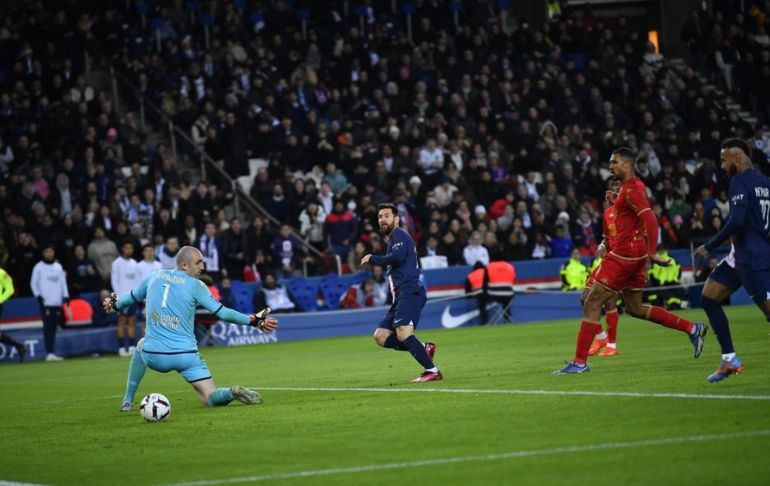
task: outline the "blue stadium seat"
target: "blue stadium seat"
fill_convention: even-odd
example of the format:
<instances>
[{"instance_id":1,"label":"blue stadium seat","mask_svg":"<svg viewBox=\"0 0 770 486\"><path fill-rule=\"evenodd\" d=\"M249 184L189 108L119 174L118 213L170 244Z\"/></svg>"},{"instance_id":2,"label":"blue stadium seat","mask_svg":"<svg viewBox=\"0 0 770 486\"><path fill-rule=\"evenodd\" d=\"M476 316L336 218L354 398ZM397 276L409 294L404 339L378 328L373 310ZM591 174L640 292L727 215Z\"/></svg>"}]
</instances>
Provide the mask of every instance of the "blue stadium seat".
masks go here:
<instances>
[{"instance_id":1,"label":"blue stadium seat","mask_svg":"<svg viewBox=\"0 0 770 486\"><path fill-rule=\"evenodd\" d=\"M314 311L318 310L318 305L317 298L318 288L310 283L308 280L303 277L294 277L287 284L287 290L304 312Z\"/></svg>"},{"instance_id":2,"label":"blue stadium seat","mask_svg":"<svg viewBox=\"0 0 770 486\"><path fill-rule=\"evenodd\" d=\"M254 295L252 289L246 286L241 281L233 280L231 284L231 290L234 302L235 310L247 314L254 313L253 303Z\"/></svg>"},{"instance_id":3,"label":"blue stadium seat","mask_svg":"<svg viewBox=\"0 0 770 486\"><path fill-rule=\"evenodd\" d=\"M347 291L350 286L340 280L340 278L335 274L328 274L321 279L320 289L324 303L322 307L324 309L338 309L340 304L340 299Z\"/></svg>"}]
</instances>

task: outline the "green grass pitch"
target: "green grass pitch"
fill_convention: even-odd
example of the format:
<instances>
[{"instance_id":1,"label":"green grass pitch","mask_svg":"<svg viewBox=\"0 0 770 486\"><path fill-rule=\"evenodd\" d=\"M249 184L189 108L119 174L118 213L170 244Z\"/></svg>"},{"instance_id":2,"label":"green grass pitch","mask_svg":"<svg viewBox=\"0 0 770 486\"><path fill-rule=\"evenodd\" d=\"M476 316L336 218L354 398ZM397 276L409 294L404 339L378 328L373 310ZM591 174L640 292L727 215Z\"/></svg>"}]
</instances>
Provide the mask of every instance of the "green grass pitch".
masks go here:
<instances>
[{"instance_id":1,"label":"green grass pitch","mask_svg":"<svg viewBox=\"0 0 770 486\"><path fill-rule=\"evenodd\" d=\"M766 484L770 475L770 327L755 307L729 308L735 346L746 366L746 373L712 385L704 380L719 364L719 348L710 332L703 355L695 361L686 335L621 315L618 357L591 359L592 372L576 376L554 376L550 373L573 355L578 320L522 325L503 325L417 333L420 338L438 343L436 361L444 373L445 381L415 385L408 384L421 370L408 354L378 348L369 336L202 350L218 385L242 384L260 390L266 403L249 407L236 403L216 409L205 409L180 375L148 372L136 398L153 391L165 394L172 402L172 415L165 423L146 423L137 412L119 413L128 361L120 357L71 359L61 362L0 366L0 481L58 484L263 484L624 484ZM683 313L690 318L704 318L700 310Z\"/></svg>"}]
</instances>

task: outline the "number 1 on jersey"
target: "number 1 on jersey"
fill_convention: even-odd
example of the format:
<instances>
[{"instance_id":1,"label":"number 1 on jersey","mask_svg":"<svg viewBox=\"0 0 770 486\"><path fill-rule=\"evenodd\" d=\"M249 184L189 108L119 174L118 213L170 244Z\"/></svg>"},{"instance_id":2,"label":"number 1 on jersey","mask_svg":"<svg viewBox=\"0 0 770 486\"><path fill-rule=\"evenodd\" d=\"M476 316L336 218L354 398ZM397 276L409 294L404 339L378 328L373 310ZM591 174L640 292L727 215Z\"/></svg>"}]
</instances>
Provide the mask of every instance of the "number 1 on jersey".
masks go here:
<instances>
[{"instance_id":1,"label":"number 1 on jersey","mask_svg":"<svg viewBox=\"0 0 770 486\"><path fill-rule=\"evenodd\" d=\"M763 219L765 223L764 229L767 231L770 230L770 200L764 199L760 199L759 201L761 209Z\"/></svg>"},{"instance_id":2,"label":"number 1 on jersey","mask_svg":"<svg viewBox=\"0 0 770 486\"><path fill-rule=\"evenodd\" d=\"M170 289L170 284L164 283L163 285L164 289L161 306L163 308L167 308L167 301Z\"/></svg>"}]
</instances>

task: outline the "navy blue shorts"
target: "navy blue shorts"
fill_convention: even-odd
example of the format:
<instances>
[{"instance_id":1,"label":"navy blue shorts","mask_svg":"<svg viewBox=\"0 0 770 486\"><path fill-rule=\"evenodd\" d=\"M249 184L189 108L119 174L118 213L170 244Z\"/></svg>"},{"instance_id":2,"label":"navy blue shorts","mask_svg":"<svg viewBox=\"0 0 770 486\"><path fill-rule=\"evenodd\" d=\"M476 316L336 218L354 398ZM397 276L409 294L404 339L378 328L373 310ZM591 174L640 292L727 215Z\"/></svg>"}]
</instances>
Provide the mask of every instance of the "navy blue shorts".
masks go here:
<instances>
[{"instance_id":1,"label":"navy blue shorts","mask_svg":"<svg viewBox=\"0 0 770 486\"><path fill-rule=\"evenodd\" d=\"M138 304L134 303L119 310L118 313L119 316L131 317L135 317L139 308Z\"/></svg>"},{"instance_id":2,"label":"navy blue shorts","mask_svg":"<svg viewBox=\"0 0 770 486\"><path fill-rule=\"evenodd\" d=\"M743 283L742 282L741 277L737 270L724 261L722 261L715 267L709 275L708 278L717 282L725 286L732 292L736 291Z\"/></svg>"},{"instance_id":3,"label":"navy blue shorts","mask_svg":"<svg viewBox=\"0 0 770 486\"><path fill-rule=\"evenodd\" d=\"M754 302L758 305L762 306L765 301L770 300L770 269L759 270L737 267L738 272L742 281L744 287Z\"/></svg>"},{"instance_id":4,"label":"navy blue shorts","mask_svg":"<svg viewBox=\"0 0 770 486\"><path fill-rule=\"evenodd\" d=\"M390 307L382 320L377 327L392 330L403 325L412 325L416 328L419 322L421 312L427 300L424 287L420 287L419 290L412 290L400 293L396 297L394 302Z\"/></svg>"}]
</instances>

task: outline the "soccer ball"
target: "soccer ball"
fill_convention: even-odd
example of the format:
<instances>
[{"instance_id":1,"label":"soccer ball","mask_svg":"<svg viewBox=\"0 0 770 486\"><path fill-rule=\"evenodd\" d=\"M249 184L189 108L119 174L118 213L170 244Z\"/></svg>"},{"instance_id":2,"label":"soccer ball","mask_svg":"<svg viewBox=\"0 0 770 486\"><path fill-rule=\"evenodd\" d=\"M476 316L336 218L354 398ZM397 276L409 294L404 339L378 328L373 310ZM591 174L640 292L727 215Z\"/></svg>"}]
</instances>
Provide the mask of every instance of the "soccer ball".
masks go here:
<instances>
[{"instance_id":1,"label":"soccer ball","mask_svg":"<svg viewBox=\"0 0 770 486\"><path fill-rule=\"evenodd\" d=\"M159 393L152 393L147 395L141 400L139 408L140 413L145 420L152 422L159 422L165 420L170 414L171 407L170 402L165 396Z\"/></svg>"}]
</instances>

